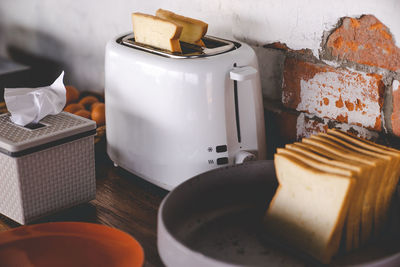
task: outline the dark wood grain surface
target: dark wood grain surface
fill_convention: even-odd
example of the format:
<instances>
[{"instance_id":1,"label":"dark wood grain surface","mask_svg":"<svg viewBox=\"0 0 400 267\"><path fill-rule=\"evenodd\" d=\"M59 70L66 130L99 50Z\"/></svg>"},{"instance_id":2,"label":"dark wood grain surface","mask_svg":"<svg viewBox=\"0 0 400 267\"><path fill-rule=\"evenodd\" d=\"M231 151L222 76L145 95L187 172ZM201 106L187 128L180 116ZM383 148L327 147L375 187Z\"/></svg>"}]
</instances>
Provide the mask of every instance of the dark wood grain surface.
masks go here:
<instances>
[{"instance_id":1,"label":"dark wood grain surface","mask_svg":"<svg viewBox=\"0 0 400 267\"><path fill-rule=\"evenodd\" d=\"M33 224L37 223L61 221L76 221L97 223L117 228L130 234L141 243L145 252L145 266L163 266L158 254L156 242L157 213L159 205L168 192L141 179L120 168L116 168L108 158L105 153L104 144L96 145L96 172L97 188L96 199L88 203L71 208L46 217L38 221L33 222ZM21 225L12 221L0 214L0 231L4 231Z\"/></svg>"}]
</instances>

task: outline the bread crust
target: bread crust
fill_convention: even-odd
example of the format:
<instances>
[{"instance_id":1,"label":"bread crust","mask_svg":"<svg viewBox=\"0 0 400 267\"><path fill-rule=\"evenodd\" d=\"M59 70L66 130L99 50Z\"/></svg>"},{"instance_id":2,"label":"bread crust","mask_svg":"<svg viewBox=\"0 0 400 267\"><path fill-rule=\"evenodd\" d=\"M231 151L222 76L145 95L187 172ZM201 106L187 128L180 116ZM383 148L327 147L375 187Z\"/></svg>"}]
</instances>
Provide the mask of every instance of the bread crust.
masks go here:
<instances>
[{"instance_id":1,"label":"bread crust","mask_svg":"<svg viewBox=\"0 0 400 267\"><path fill-rule=\"evenodd\" d=\"M208 26L208 24L200 20L188 17L183 16L170 11L159 8L156 12L156 16L159 17L170 17L177 20L181 20L191 24L195 24L201 26L203 29L204 27L203 35L207 32Z\"/></svg>"},{"instance_id":2,"label":"bread crust","mask_svg":"<svg viewBox=\"0 0 400 267\"><path fill-rule=\"evenodd\" d=\"M208 29L208 24L200 20L195 19L188 17L183 16L167 10L162 9L158 9L156 12L156 16L164 19L172 21L178 24L179 26L179 22L181 22L199 26L201 30L201 34L199 39L194 41L193 43L200 46L205 46L201 39L206 33Z\"/></svg>"}]
</instances>

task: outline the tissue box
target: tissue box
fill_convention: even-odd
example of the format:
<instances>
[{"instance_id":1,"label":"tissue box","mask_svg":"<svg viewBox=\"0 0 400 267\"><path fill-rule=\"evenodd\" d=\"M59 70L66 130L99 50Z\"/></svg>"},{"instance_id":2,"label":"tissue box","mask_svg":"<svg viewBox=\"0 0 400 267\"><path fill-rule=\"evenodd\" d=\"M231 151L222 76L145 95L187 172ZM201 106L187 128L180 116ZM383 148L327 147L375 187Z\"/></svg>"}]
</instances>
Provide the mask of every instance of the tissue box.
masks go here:
<instances>
[{"instance_id":1,"label":"tissue box","mask_svg":"<svg viewBox=\"0 0 400 267\"><path fill-rule=\"evenodd\" d=\"M94 137L96 130L95 122L66 112L62 112L56 115L50 115L41 120L39 124L29 125L22 127L11 122L9 113L0 115L0 213L21 224L25 224L42 216L78 204L89 201L95 198L95 186Z\"/></svg>"}]
</instances>

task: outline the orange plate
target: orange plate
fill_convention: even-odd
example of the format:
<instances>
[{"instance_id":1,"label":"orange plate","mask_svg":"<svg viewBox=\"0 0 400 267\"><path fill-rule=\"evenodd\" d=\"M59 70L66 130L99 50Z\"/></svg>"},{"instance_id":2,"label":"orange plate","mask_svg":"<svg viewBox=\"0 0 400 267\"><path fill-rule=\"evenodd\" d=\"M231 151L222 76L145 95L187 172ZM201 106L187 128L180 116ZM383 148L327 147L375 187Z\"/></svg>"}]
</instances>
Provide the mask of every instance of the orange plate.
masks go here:
<instances>
[{"instance_id":1,"label":"orange plate","mask_svg":"<svg viewBox=\"0 0 400 267\"><path fill-rule=\"evenodd\" d=\"M142 266L144 261L144 253L140 244L133 238L129 235L119 230L101 225L88 223L68 222L62 222L58 223L47 223L20 227L1 233L0 234L0 260L1 266L106 266L120 267L125 266Z\"/></svg>"}]
</instances>

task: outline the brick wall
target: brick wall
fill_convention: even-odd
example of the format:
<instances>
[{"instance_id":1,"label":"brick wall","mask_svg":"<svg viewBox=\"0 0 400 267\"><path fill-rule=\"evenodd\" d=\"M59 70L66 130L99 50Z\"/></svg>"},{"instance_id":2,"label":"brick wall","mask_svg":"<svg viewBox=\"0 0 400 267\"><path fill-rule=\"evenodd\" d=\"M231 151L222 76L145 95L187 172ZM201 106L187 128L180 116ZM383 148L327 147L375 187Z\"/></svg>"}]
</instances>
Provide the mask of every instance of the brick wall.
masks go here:
<instances>
[{"instance_id":1,"label":"brick wall","mask_svg":"<svg viewBox=\"0 0 400 267\"><path fill-rule=\"evenodd\" d=\"M283 59L283 65L281 76L277 79L282 82L279 90L281 97L278 101L265 100L267 123L269 143L278 146L306 137L313 133L325 131L329 128L338 128L358 136L396 147L400 136L400 48L396 46L389 29L373 15L364 15L358 18L342 18L334 29L324 34L318 57L314 56L308 49L294 50L281 43L268 44L263 48L280 52Z\"/></svg>"}]
</instances>

